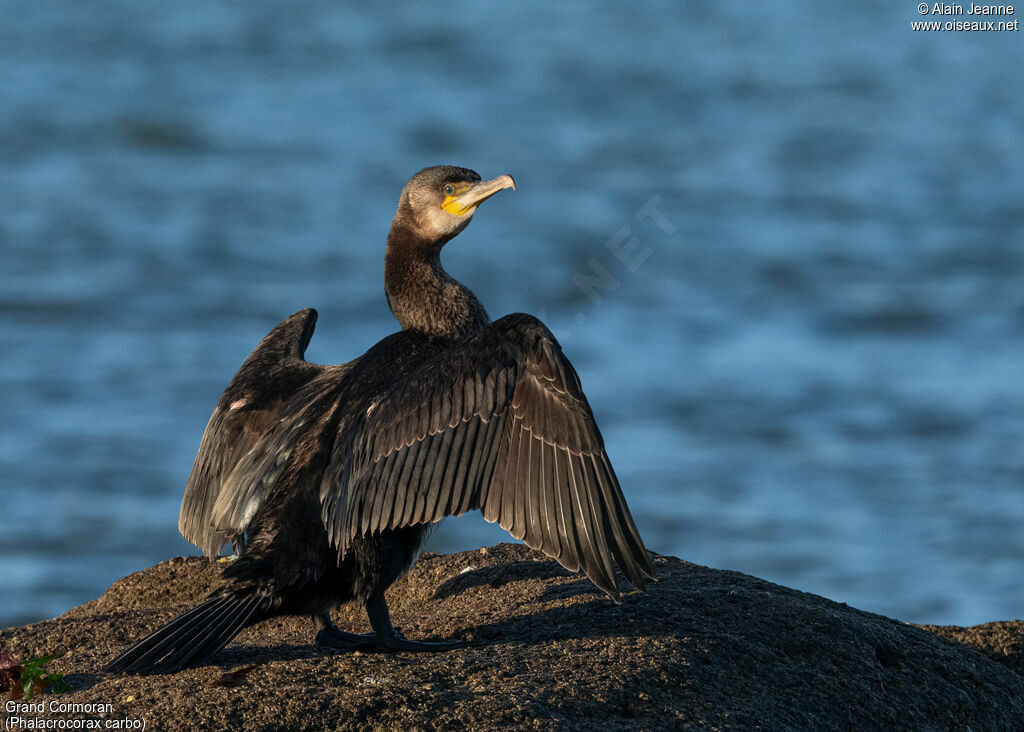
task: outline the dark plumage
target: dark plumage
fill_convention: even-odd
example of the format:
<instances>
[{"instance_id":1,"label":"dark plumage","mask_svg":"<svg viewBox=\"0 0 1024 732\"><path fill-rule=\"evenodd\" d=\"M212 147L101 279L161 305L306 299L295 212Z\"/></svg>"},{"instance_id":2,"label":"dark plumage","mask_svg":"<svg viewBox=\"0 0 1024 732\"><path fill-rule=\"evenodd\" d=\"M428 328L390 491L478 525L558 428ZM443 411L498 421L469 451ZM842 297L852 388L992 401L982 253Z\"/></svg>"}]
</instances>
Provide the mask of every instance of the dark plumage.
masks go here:
<instances>
[{"instance_id":1,"label":"dark plumage","mask_svg":"<svg viewBox=\"0 0 1024 732\"><path fill-rule=\"evenodd\" d=\"M411 566L431 524L474 509L572 571L581 570L600 588L617 600L615 565L639 589L654 575L653 565L632 520L577 375L550 331L535 317L514 313L491 323L476 296L441 269L439 255L444 244L464 229L480 202L514 183L509 175L485 182L474 171L446 166L421 170L403 189L387 242L385 282L388 301L402 328L347 365L319 366L302 359L316 320L315 310L299 311L277 326L245 361L219 401L207 427L186 489L179 524L182 534L211 556L231 539L241 556L223 571L223 584L206 602L143 639L107 665L108 671L165 671L206 662L246 626L278 614L309 614L315 619L317 645L347 649L438 650L452 644L409 641L392 628L383 592ZM329 619L331 608L353 598L364 603L374 634L342 633Z\"/></svg>"}]
</instances>

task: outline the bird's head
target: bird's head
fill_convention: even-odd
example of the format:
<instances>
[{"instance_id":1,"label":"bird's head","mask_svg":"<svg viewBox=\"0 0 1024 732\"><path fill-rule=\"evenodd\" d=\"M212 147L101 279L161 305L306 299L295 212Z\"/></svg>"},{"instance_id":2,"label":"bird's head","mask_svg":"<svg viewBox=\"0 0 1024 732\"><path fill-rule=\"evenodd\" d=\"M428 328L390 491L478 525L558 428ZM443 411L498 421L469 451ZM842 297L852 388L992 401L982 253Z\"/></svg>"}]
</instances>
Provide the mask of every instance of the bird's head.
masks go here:
<instances>
[{"instance_id":1,"label":"bird's head","mask_svg":"<svg viewBox=\"0 0 1024 732\"><path fill-rule=\"evenodd\" d=\"M491 180L482 180L480 175L473 170L451 166L436 166L424 169L414 175L403 189L396 214L395 220L408 228L421 241L440 246L461 232L469 223L478 206L484 201L505 188L515 189L515 183L512 177L506 174Z\"/></svg>"}]
</instances>

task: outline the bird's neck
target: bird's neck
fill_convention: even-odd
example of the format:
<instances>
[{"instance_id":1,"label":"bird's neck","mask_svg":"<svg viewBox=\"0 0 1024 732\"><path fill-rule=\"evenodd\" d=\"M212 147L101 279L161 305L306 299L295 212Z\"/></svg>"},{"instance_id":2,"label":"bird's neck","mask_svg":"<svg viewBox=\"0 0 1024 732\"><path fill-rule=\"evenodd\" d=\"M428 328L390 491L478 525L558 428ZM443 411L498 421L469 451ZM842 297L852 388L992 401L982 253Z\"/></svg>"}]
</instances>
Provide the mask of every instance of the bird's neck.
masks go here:
<instances>
[{"instance_id":1,"label":"bird's neck","mask_svg":"<svg viewBox=\"0 0 1024 732\"><path fill-rule=\"evenodd\" d=\"M430 335L454 339L485 325L490 320L482 305L472 292L444 271L440 262L440 252L443 242L423 242L415 233L396 222L389 233L385 265L385 287L390 308L404 330L416 330Z\"/></svg>"}]
</instances>

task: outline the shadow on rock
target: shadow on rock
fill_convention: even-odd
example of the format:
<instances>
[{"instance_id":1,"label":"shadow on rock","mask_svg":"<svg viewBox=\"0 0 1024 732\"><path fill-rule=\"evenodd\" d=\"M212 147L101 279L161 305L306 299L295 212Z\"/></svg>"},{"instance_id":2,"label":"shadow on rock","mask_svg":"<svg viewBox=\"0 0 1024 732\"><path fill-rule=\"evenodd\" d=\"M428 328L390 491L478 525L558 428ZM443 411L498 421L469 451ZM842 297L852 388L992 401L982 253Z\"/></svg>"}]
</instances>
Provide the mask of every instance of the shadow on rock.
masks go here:
<instances>
[{"instance_id":1,"label":"shadow on rock","mask_svg":"<svg viewBox=\"0 0 1024 732\"><path fill-rule=\"evenodd\" d=\"M431 599L442 599L458 595L471 588L487 586L496 589L513 582L528 579L546 579L554 577L567 577L573 575L554 562L519 561L508 564L465 570L438 586ZM594 585L589 585L589 592L596 592Z\"/></svg>"}]
</instances>

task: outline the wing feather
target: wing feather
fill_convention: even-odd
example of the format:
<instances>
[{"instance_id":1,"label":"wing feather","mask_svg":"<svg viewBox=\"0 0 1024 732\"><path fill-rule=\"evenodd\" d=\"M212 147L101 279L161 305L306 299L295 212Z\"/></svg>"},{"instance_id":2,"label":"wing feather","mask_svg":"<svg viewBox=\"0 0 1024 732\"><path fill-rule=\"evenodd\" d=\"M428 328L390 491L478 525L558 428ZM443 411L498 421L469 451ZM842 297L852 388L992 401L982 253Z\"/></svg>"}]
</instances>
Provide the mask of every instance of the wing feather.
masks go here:
<instances>
[{"instance_id":1,"label":"wing feather","mask_svg":"<svg viewBox=\"0 0 1024 732\"><path fill-rule=\"evenodd\" d=\"M445 466L449 463L455 442L453 429L440 433L440 447L436 452L430 466L429 482L424 483L427 494L426 508L428 515L436 517L443 514L443 505L440 505L441 498L440 494L444 481Z\"/></svg>"},{"instance_id":2,"label":"wing feather","mask_svg":"<svg viewBox=\"0 0 1024 732\"><path fill-rule=\"evenodd\" d=\"M509 531L512 536L518 539L522 539L523 534L520 530L521 522L517 522L517 503L519 479L522 464L523 440L523 431L519 426L519 420L514 418L511 423L513 434L506 471L506 476L503 482L502 503L502 515L499 525Z\"/></svg>"},{"instance_id":3,"label":"wing feather","mask_svg":"<svg viewBox=\"0 0 1024 732\"><path fill-rule=\"evenodd\" d=\"M471 475L475 463L481 459L481 453L486 447L482 438L486 433L486 426L480 419L471 419L463 426L467 433L465 451L459 462L453 485L462 487L457 491L453 490L451 500L446 513L450 515L460 515L468 510L474 491Z\"/></svg>"},{"instance_id":4,"label":"wing feather","mask_svg":"<svg viewBox=\"0 0 1024 732\"><path fill-rule=\"evenodd\" d=\"M568 469L569 453L562 451L557 451L556 479L555 490L557 521L561 551L557 558L566 568L576 572L580 566L571 498L569 493L570 487Z\"/></svg>"},{"instance_id":5,"label":"wing feather","mask_svg":"<svg viewBox=\"0 0 1024 732\"><path fill-rule=\"evenodd\" d=\"M459 434L458 442L453 451L445 468L441 492L438 504L438 512L443 516L452 515L452 505L457 502L460 487L456 480L459 471L464 469L464 461L468 458L468 454L475 440L475 431L471 432L466 424L466 429L458 430Z\"/></svg>"},{"instance_id":6,"label":"wing feather","mask_svg":"<svg viewBox=\"0 0 1024 732\"><path fill-rule=\"evenodd\" d=\"M539 483L541 496L539 501L542 542L541 550L548 556L557 557L561 554L557 528L554 518L555 504L555 462L557 458L557 452L555 448L542 442L541 447L542 451L541 460L542 465Z\"/></svg>"},{"instance_id":7,"label":"wing feather","mask_svg":"<svg viewBox=\"0 0 1024 732\"><path fill-rule=\"evenodd\" d=\"M419 443L414 443L417 447L417 451L410 451L411 446L401 451L402 455L397 453L393 459L402 466L390 488L404 494L402 518L399 525L405 526L413 524L413 511L415 507L417 494L415 492L398 490L400 486L408 485L414 465L415 459L418 455ZM377 488L384 488L382 485Z\"/></svg>"},{"instance_id":8,"label":"wing feather","mask_svg":"<svg viewBox=\"0 0 1024 732\"><path fill-rule=\"evenodd\" d=\"M421 442L416 444L420 446L419 453L415 461L414 469L409 479L408 484L415 485L421 485L426 461L430 459L430 445L426 442ZM418 491L414 494L416 499L413 511L414 521L418 523L424 521L426 517L424 508L427 491Z\"/></svg>"},{"instance_id":9,"label":"wing feather","mask_svg":"<svg viewBox=\"0 0 1024 732\"><path fill-rule=\"evenodd\" d=\"M490 475L489 490L483 492L482 511L484 519L491 523L500 522L502 514L502 496L506 480L507 468L511 451L510 420L506 414L501 415L500 435L496 441L492 455L493 464L488 474Z\"/></svg>"},{"instance_id":10,"label":"wing feather","mask_svg":"<svg viewBox=\"0 0 1024 732\"><path fill-rule=\"evenodd\" d=\"M398 492L392 488L393 484L391 479L398 459L392 457L382 459L384 466L381 480L378 485L378 490L382 491L386 497L380 519L387 527L391 528L397 525L395 518L395 514L396 510L400 510L398 502L399 497Z\"/></svg>"},{"instance_id":11,"label":"wing feather","mask_svg":"<svg viewBox=\"0 0 1024 732\"><path fill-rule=\"evenodd\" d=\"M474 509L574 572L581 568L600 589L617 598L616 567L638 588L654 577L654 567L633 522L576 373L548 329L532 316L514 315L501 319L433 356L375 400L363 420L338 441L353 445L343 460L333 460L321 494L324 520L333 544L342 555L356 534L436 521Z\"/></svg>"}]
</instances>

